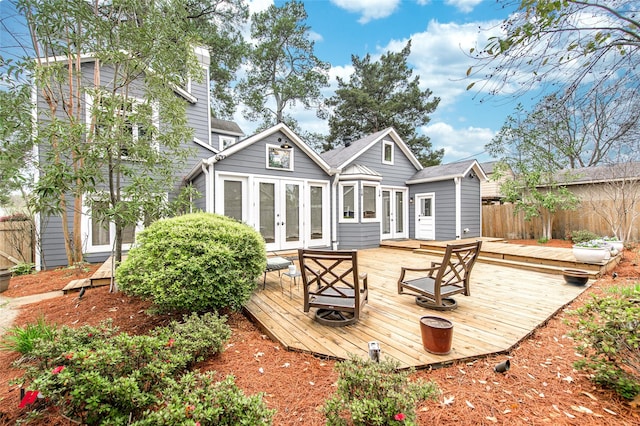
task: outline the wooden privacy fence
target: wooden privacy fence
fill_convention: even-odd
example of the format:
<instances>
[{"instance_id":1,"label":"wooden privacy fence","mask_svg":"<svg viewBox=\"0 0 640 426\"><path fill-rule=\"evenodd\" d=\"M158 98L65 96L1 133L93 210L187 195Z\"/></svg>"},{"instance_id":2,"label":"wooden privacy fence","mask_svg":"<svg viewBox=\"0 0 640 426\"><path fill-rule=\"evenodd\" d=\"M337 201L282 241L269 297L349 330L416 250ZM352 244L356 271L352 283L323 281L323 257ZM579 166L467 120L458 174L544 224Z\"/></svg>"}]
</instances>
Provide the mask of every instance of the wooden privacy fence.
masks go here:
<instances>
[{"instance_id":1,"label":"wooden privacy fence","mask_svg":"<svg viewBox=\"0 0 640 426\"><path fill-rule=\"evenodd\" d=\"M486 237L493 237L509 239L538 239L542 237L542 223L538 217L528 222L524 220L524 214L520 212L514 216L515 207L513 204L482 205L482 235ZM602 236L611 236L613 232L607 222L595 211L592 202L583 202L576 210L568 211L560 211L555 214L552 225L552 238L563 239L568 238L572 231L587 230ZM640 240L639 218L634 224L630 238L633 242ZM606 209L614 202L604 199L601 203L604 211L612 211ZM640 214L640 204L636 206L637 214Z\"/></svg>"},{"instance_id":2,"label":"wooden privacy fence","mask_svg":"<svg viewBox=\"0 0 640 426\"><path fill-rule=\"evenodd\" d=\"M31 222L27 220L21 220L19 221L6 221L0 222L0 269L8 269L19 263L33 263L33 238Z\"/></svg>"}]
</instances>

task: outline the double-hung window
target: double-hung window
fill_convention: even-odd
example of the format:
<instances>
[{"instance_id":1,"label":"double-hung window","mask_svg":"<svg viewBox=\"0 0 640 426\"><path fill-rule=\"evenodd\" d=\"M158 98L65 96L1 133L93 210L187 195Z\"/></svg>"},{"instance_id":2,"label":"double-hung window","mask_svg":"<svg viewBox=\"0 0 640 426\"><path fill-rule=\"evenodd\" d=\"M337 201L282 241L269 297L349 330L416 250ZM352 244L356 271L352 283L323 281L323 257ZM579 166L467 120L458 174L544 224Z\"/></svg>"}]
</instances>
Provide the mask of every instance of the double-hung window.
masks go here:
<instances>
[{"instance_id":1,"label":"double-hung window","mask_svg":"<svg viewBox=\"0 0 640 426\"><path fill-rule=\"evenodd\" d=\"M375 222L379 221L379 217L378 213L379 209L379 202L378 198L379 186L371 184L363 183L362 188L362 222Z\"/></svg>"},{"instance_id":2,"label":"double-hung window","mask_svg":"<svg viewBox=\"0 0 640 426\"><path fill-rule=\"evenodd\" d=\"M339 222L357 222L358 220L357 214L358 208L358 187L356 182L345 182L340 184L339 188L340 206L340 215Z\"/></svg>"}]
</instances>

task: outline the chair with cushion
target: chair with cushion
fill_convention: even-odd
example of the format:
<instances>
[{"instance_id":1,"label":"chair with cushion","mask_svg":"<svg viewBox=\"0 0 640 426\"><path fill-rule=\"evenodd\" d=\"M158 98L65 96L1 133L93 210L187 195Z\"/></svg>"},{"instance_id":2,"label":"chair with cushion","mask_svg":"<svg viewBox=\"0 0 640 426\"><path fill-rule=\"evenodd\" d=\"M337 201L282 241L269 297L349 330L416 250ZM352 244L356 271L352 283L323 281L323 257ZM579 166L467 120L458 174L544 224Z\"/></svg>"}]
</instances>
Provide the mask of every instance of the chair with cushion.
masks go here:
<instances>
[{"instance_id":1,"label":"chair with cushion","mask_svg":"<svg viewBox=\"0 0 640 426\"><path fill-rule=\"evenodd\" d=\"M294 263L292 261L282 257L278 256L274 256L272 257L268 257L264 274L263 285L263 289L267 288L266 287L266 276L268 272L272 272L277 271L279 272L284 269L288 269L289 265L291 265Z\"/></svg>"},{"instance_id":2,"label":"chair with cushion","mask_svg":"<svg viewBox=\"0 0 640 426\"><path fill-rule=\"evenodd\" d=\"M479 255L482 241L478 241L471 243L449 244L446 248L445 254L441 262L431 262L431 268L414 268L402 267L398 285L398 294L409 294L416 297L416 303L423 307L438 310L451 310L457 308L457 302L449 296L462 293L466 296L470 296L470 288L469 283L471 271Z\"/></svg>"},{"instance_id":3,"label":"chair with cushion","mask_svg":"<svg viewBox=\"0 0 640 426\"><path fill-rule=\"evenodd\" d=\"M357 322L364 306L368 299L368 291L367 274L358 272L357 251L345 250L338 251L299 249L298 253L304 291L304 312L308 312L312 308L317 308L315 318L319 323L329 326L340 326L349 325Z\"/></svg>"}]
</instances>

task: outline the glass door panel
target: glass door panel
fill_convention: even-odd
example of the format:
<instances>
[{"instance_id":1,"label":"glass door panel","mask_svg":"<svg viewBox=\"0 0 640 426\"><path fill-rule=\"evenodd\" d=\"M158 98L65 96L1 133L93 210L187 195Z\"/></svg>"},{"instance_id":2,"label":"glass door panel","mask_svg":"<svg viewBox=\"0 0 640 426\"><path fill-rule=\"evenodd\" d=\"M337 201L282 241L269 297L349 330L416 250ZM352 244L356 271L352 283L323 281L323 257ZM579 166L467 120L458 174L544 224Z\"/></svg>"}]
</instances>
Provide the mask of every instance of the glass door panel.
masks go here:
<instances>
[{"instance_id":1,"label":"glass door panel","mask_svg":"<svg viewBox=\"0 0 640 426\"><path fill-rule=\"evenodd\" d=\"M383 190L382 193L382 234L391 234L391 191L387 190Z\"/></svg>"},{"instance_id":2,"label":"glass door panel","mask_svg":"<svg viewBox=\"0 0 640 426\"><path fill-rule=\"evenodd\" d=\"M275 185L274 183L260 182L259 187L259 230L267 244L275 243L276 239L276 222Z\"/></svg>"},{"instance_id":3,"label":"glass door panel","mask_svg":"<svg viewBox=\"0 0 640 426\"><path fill-rule=\"evenodd\" d=\"M300 241L300 184L285 184L285 239L287 242Z\"/></svg>"},{"instance_id":4,"label":"glass door panel","mask_svg":"<svg viewBox=\"0 0 640 426\"><path fill-rule=\"evenodd\" d=\"M396 233L400 234L404 233L404 219L405 215L404 204L405 193L398 190L395 194L395 209L396 213L395 230Z\"/></svg>"},{"instance_id":5,"label":"glass door panel","mask_svg":"<svg viewBox=\"0 0 640 426\"><path fill-rule=\"evenodd\" d=\"M310 186L310 240L321 240L324 238L323 221L323 187L319 186Z\"/></svg>"},{"instance_id":6,"label":"glass door panel","mask_svg":"<svg viewBox=\"0 0 640 426\"><path fill-rule=\"evenodd\" d=\"M243 221L243 215L242 182L240 181L225 180L223 189L224 193L224 215L235 219L239 221Z\"/></svg>"}]
</instances>

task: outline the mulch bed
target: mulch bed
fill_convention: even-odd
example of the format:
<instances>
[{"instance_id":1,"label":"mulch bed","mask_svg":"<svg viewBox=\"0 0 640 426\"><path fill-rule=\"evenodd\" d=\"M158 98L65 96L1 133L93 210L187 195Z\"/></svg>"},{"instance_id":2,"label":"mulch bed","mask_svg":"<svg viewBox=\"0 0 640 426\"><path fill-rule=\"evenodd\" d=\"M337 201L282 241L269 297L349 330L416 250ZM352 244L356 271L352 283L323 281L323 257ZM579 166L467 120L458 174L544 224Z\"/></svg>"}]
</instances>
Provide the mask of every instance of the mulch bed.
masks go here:
<instances>
[{"instance_id":1,"label":"mulch bed","mask_svg":"<svg viewBox=\"0 0 640 426\"><path fill-rule=\"evenodd\" d=\"M442 392L438 400L425 402L418 407L419 424L455 425L482 424L522 425L527 424L574 425L640 425L640 410L610 392L593 385L584 374L573 369L572 364L578 357L574 343L568 335L570 327L564 320L571 317L565 312L579 306L608 287L638 280L638 250L626 250L622 261L616 270L617 279L609 275L598 280L564 311L552 318L510 353L452 365L444 368L418 371L415 376L436 381ZM237 384L248 394L262 392L269 407L278 410L274 420L275 425L322 425L326 422L320 410L324 402L335 389L337 375L334 370L335 362L300 353L286 351L266 336L241 314L233 313L228 316L233 333L223 353L198 365L200 370L214 370L220 378L230 375L235 376ZM107 287L88 290L80 301L75 293L23 307L16 321L20 325L35 321L40 316L53 323L71 325L94 324L111 317L115 324L128 333L143 333L170 320L171 316L149 316L146 311L150 304L121 294L110 294ZM0 352L0 364L6 366L0 372L0 425L14 424L26 415L26 409L18 409L19 389L8 381L21 375L22 371L10 365L19 356L12 352ZM2 295L12 297L60 289L72 279L90 276L90 272L73 271L73 276L67 276L68 270L64 269L12 278L9 290ZM45 412L41 417L29 424L53 426L75 424L53 412ZM505 359L510 359L511 369L502 375L493 371L494 366ZM553 239L547 246L570 246L569 242ZM517 241L518 244L536 244L535 241Z\"/></svg>"}]
</instances>

